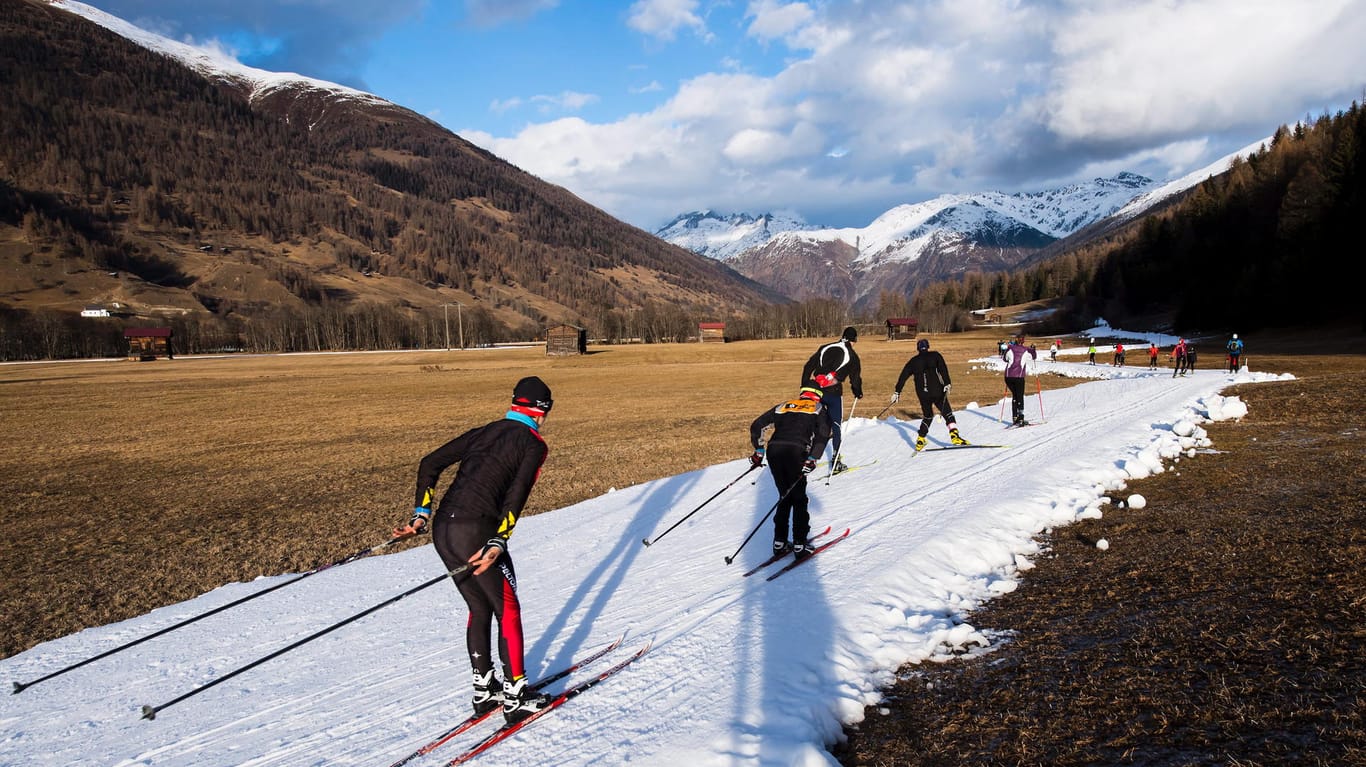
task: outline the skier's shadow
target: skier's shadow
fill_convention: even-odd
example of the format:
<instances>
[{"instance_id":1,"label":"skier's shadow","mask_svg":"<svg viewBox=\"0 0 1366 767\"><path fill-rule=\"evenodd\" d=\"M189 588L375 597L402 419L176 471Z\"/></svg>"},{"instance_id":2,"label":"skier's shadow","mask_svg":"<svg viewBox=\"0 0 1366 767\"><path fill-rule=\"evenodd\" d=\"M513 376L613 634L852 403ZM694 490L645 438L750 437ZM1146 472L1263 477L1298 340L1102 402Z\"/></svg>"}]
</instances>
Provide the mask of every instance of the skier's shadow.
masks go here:
<instances>
[{"instance_id":1,"label":"skier's shadow","mask_svg":"<svg viewBox=\"0 0 1366 767\"><path fill-rule=\"evenodd\" d=\"M746 579L747 597L740 600L741 626L759 626L759 630L738 633L733 646L738 672L754 678L737 681L731 708L737 720L732 725L735 732L761 733L772 727L790 727L791 718L809 701L813 688L823 697L834 696L840 683L829 655L837 640L834 629L835 621L821 577L821 569L829 554L822 554L770 582L763 582L793 560L786 558ZM840 525L838 498L818 481L807 482L812 534L831 526L831 532L813 542L819 545L842 533L847 525ZM735 741L735 752L739 761L783 767L793 763L794 754L776 750L761 738L746 738ZM759 544L747 557L746 566L751 568L771 555L771 516L754 537ZM767 492L759 493L753 515L756 524L778 499L779 493L769 475Z\"/></svg>"}]
</instances>

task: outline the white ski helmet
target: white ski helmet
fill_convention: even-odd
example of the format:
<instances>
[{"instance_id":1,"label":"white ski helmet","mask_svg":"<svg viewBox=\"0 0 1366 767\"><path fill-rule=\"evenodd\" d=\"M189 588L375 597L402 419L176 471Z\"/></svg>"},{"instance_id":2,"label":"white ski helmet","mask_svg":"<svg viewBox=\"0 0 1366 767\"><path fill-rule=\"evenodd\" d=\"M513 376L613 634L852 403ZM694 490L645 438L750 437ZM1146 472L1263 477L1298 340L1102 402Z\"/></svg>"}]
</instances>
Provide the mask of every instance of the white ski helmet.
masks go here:
<instances>
[{"instance_id":1,"label":"white ski helmet","mask_svg":"<svg viewBox=\"0 0 1366 767\"><path fill-rule=\"evenodd\" d=\"M1232 336L1233 341L1238 339L1238 336L1235 332Z\"/></svg>"}]
</instances>

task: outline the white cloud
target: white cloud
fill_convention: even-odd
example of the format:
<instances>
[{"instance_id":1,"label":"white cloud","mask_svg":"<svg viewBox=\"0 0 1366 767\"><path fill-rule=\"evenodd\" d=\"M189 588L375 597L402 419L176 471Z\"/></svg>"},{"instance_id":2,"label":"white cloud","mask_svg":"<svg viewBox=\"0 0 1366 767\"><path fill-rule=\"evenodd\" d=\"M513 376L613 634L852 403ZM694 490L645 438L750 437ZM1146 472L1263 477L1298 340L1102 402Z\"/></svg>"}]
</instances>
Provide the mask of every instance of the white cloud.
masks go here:
<instances>
[{"instance_id":1,"label":"white cloud","mask_svg":"<svg viewBox=\"0 0 1366 767\"><path fill-rule=\"evenodd\" d=\"M750 3L746 12L746 16L753 19L748 29L750 35L762 40L770 40L783 38L802 28L814 18L814 12L808 4L802 2L784 3L773 0L760 0Z\"/></svg>"},{"instance_id":2,"label":"white cloud","mask_svg":"<svg viewBox=\"0 0 1366 767\"><path fill-rule=\"evenodd\" d=\"M598 95L569 91L565 91L555 95L538 95L531 97L531 101L540 105L543 112L550 111L576 111L599 100Z\"/></svg>"},{"instance_id":3,"label":"white cloud","mask_svg":"<svg viewBox=\"0 0 1366 767\"><path fill-rule=\"evenodd\" d=\"M633 94L640 94L658 92L663 90L663 85L656 80L652 80L651 82L643 86L630 88L629 92Z\"/></svg>"},{"instance_id":4,"label":"white cloud","mask_svg":"<svg viewBox=\"0 0 1366 767\"><path fill-rule=\"evenodd\" d=\"M629 27L647 35L667 40L673 40L681 29L692 29L703 37L707 35L706 25L702 18L695 13L699 5L698 0L638 0L630 8L627 23Z\"/></svg>"},{"instance_id":5,"label":"white cloud","mask_svg":"<svg viewBox=\"0 0 1366 767\"><path fill-rule=\"evenodd\" d=\"M1325 99L1352 93L1366 78L1366 5L1352 0L1309 0L1293 3L1252 3L1236 0L1175 3L1163 2L1107 4L1078 13L1054 40L1058 59L1048 96L1049 128L1066 140L1132 140L1286 120L1284 93L1316 94Z\"/></svg>"},{"instance_id":6,"label":"white cloud","mask_svg":"<svg viewBox=\"0 0 1366 767\"><path fill-rule=\"evenodd\" d=\"M1189 172L1303 114L1341 104L1360 95L1366 74L1366 3L1332 0L1274 4L1249 0L1108 0L1043 3L1003 0L907 3L890 0L824 4L755 0L744 8L744 41L785 46L789 58L775 74L757 75L739 48L724 52L742 65L683 79L673 96L651 111L603 124L563 119L527 127L512 137L469 135L471 140L635 224L649 228L688 208L748 211L793 208L815 223L862 224L889 207L947 192L1026 189L1129 170L1163 179ZM630 26L656 38L703 27L694 1L642 2L632 5Z\"/></svg>"},{"instance_id":7,"label":"white cloud","mask_svg":"<svg viewBox=\"0 0 1366 767\"><path fill-rule=\"evenodd\" d=\"M521 106L523 102L520 98L514 97L507 99L496 99L490 103L489 110L496 114L501 114Z\"/></svg>"}]
</instances>

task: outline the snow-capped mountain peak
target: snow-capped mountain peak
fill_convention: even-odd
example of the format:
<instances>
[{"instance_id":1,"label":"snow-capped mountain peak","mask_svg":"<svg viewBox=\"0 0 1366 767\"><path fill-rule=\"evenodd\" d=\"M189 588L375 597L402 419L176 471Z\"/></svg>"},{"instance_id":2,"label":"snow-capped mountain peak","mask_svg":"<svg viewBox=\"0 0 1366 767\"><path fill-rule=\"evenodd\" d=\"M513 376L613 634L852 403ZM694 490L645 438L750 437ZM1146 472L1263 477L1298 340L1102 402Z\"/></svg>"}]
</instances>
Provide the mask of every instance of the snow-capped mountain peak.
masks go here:
<instances>
[{"instance_id":1,"label":"snow-capped mountain peak","mask_svg":"<svg viewBox=\"0 0 1366 767\"><path fill-rule=\"evenodd\" d=\"M799 217L769 213L753 216L745 213L723 214L707 210L689 212L678 216L656 233L661 238L703 255L720 260L727 260L744 251L764 244L783 232L812 230L811 226Z\"/></svg>"}]
</instances>

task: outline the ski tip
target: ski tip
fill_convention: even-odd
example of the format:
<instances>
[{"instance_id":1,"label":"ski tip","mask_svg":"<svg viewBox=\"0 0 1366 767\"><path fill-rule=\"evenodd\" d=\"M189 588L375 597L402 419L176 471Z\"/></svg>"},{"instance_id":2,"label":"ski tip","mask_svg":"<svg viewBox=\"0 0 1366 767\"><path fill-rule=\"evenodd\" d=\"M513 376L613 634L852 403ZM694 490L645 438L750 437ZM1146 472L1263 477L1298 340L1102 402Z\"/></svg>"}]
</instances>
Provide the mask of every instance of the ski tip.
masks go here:
<instances>
[{"instance_id":1,"label":"ski tip","mask_svg":"<svg viewBox=\"0 0 1366 767\"><path fill-rule=\"evenodd\" d=\"M157 708L147 705L141 707L142 715L141 719L154 720L157 712Z\"/></svg>"}]
</instances>

